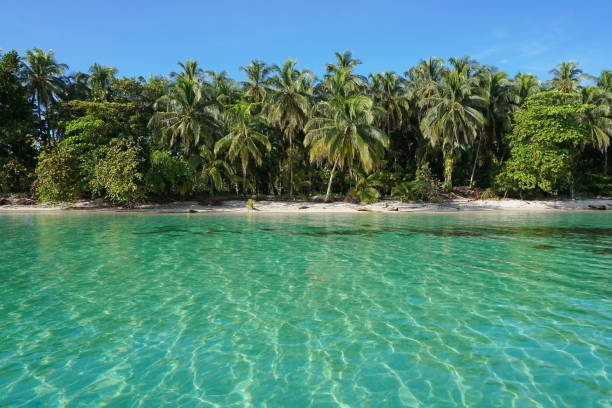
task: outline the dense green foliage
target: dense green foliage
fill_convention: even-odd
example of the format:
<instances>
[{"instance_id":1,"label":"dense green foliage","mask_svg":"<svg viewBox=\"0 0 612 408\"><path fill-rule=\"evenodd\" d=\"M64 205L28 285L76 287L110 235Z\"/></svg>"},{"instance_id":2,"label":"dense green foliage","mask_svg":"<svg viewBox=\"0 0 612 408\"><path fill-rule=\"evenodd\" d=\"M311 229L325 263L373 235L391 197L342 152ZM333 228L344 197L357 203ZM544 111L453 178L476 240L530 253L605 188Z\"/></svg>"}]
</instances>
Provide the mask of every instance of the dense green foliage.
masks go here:
<instances>
[{"instance_id":1,"label":"dense green foliage","mask_svg":"<svg viewBox=\"0 0 612 408\"><path fill-rule=\"evenodd\" d=\"M406 200L439 200L457 185L487 189L487 196L610 194L612 180L607 171L612 125L612 75L606 70L597 77L586 76L576 62L563 62L551 71L551 80L543 82L531 74L518 74L514 77L468 58L426 59L402 74L389 72L360 76L355 69L362 63L347 52L335 54L336 62L327 64L321 79L292 60L276 66L256 60L239 68L246 78L241 82L230 79L225 72L206 72L195 60L179 64L180 70L165 77L118 78L115 68L94 63L87 73L79 72L68 75L68 66L57 61L53 53L34 48L21 57L13 51L0 55L0 192L32 192L42 201L59 201L101 196L113 202L131 203L149 198L172 199L217 194L300 196L346 194L351 200L370 202L389 195Z\"/></svg>"}]
</instances>

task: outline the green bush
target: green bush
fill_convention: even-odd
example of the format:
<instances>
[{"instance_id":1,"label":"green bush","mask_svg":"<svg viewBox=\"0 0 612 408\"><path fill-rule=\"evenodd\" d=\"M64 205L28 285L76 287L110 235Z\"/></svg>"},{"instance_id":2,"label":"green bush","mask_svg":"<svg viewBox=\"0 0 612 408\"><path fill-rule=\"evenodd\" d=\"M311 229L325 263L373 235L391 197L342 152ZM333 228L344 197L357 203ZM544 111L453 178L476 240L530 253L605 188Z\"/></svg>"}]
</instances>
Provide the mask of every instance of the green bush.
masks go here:
<instances>
[{"instance_id":1,"label":"green bush","mask_svg":"<svg viewBox=\"0 0 612 408\"><path fill-rule=\"evenodd\" d=\"M379 174L377 173L367 175L359 173L356 185L348 191L347 195L354 198L358 201L367 204L374 203L379 199L381 195L378 188L382 187L382 183L379 179Z\"/></svg>"},{"instance_id":2,"label":"green bush","mask_svg":"<svg viewBox=\"0 0 612 408\"><path fill-rule=\"evenodd\" d=\"M53 203L67 201L73 201L81 197L83 188L80 177L80 162L78 153L73 147L65 146L59 146L59 147L46 151L41 152L36 170L36 179L34 185L36 194L40 201Z\"/></svg>"},{"instance_id":3,"label":"green bush","mask_svg":"<svg viewBox=\"0 0 612 408\"><path fill-rule=\"evenodd\" d=\"M145 197L145 193L140 185L143 178L143 174L140 170L141 166L144 161L141 156L142 150L137 144L125 139L114 139L109 145L102 148L102 157L95 167L94 176L90 183L93 193L101 195L112 202L132 204Z\"/></svg>"},{"instance_id":4,"label":"green bush","mask_svg":"<svg viewBox=\"0 0 612 408\"><path fill-rule=\"evenodd\" d=\"M396 184L392 190L392 196L397 197L402 201L413 201L417 200L430 201L439 201L442 199L441 194L441 185L439 181L435 179L427 162L416 171L416 175L414 181L403 181Z\"/></svg>"},{"instance_id":5,"label":"green bush","mask_svg":"<svg viewBox=\"0 0 612 408\"><path fill-rule=\"evenodd\" d=\"M31 171L20 161L16 159L0 159L0 193L4 193L19 192L24 193L30 191L34 176Z\"/></svg>"},{"instance_id":6,"label":"green bush","mask_svg":"<svg viewBox=\"0 0 612 408\"><path fill-rule=\"evenodd\" d=\"M150 165L145 176L145 183L148 191L157 194L177 194L183 196L187 194L191 188L191 174L192 170L186 160L177 156L170 151L166 150L153 150L150 155Z\"/></svg>"}]
</instances>

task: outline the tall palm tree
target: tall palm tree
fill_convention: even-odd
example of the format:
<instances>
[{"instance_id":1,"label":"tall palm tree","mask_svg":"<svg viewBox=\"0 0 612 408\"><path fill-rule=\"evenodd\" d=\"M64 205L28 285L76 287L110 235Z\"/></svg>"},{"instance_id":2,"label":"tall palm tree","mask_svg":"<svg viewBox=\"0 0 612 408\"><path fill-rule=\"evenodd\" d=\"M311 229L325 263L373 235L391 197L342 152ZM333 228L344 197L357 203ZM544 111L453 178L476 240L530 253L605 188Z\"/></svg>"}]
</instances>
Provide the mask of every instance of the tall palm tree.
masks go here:
<instances>
[{"instance_id":1,"label":"tall palm tree","mask_svg":"<svg viewBox=\"0 0 612 408\"><path fill-rule=\"evenodd\" d=\"M384 125L387 135L390 135L391 131L400 128L403 122L409 114L410 108L403 79L393 72L386 72L384 73L370 75L371 84L370 87L370 92L375 105L383 108L385 112L384 119Z\"/></svg>"},{"instance_id":2,"label":"tall palm tree","mask_svg":"<svg viewBox=\"0 0 612 408\"><path fill-rule=\"evenodd\" d=\"M474 91L477 84L474 78L468 78L465 72L455 70L443 75L441 82L434 94L422 102L429 107L420 125L423 135L434 145L441 143L444 157L444 167L445 185L447 189L452 188L452 176L455 152L458 148L471 143L478 133L484 121L484 117L477 107L484 99L480 96L476 95Z\"/></svg>"},{"instance_id":3,"label":"tall palm tree","mask_svg":"<svg viewBox=\"0 0 612 408\"><path fill-rule=\"evenodd\" d=\"M246 96L251 102L260 103L264 101L267 93L267 84L269 75L272 73L273 68L262 61L258 60L253 60L249 65L241 66L240 70L246 74L247 80L241 83Z\"/></svg>"},{"instance_id":4,"label":"tall palm tree","mask_svg":"<svg viewBox=\"0 0 612 408\"><path fill-rule=\"evenodd\" d=\"M210 88L212 94L212 98L216 103L219 109L222 110L225 106L237 103L240 98L239 90L237 83L228 76L227 72L223 71L216 73L212 71L207 71L206 73L211 79L209 87L207 82L205 85L207 89Z\"/></svg>"},{"instance_id":5,"label":"tall palm tree","mask_svg":"<svg viewBox=\"0 0 612 408\"><path fill-rule=\"evenodd\" d=\"M479 63L474 59L468 56L466 56L459 58L451 57L448 62L453 69L458 72L461 73L467 77L472 77L480 68Z\"/></svg>"},{"instance_id":6,"label":"tall palm tree","mask_svg":"<svg viewBox=\"0 0 612 408\"><path fill-rule=\"evenodd\" d=\"M184 80L191 82L200 82L202 76L205 72L200 67L198 62L193 60L189 60L185 62L179 62L178 64L182 71L177 73L178 72L171 72L169 77L178 79L181 78Z\"/></svg>"},{"instance_id":7,"label":"tall palm tree","mask_svg":"<svg viewBox=\"0 0 612 408\"><path fill-rule=\"evenodd\" d=\"M232 160L240 157L243 179L243 191L247 194L247 172L250 161L254 160L257 165L261 165L263 156L261 151L259 145L263 146L267 151L271 151L271 145L267 136L260 131L263 124L261 116L253 113L257 106L249 103L237 103L229 107L225 115L226 128L228 133L216 142L214 148L214 153L217 154L221 151L227 151L228 158Z\"/></svg>"},{"instance_id":8,"label":"tall palm tree","mask_svg":"<svg viewBox=\"0 0 612 408\"><path fill-rule=\"evenodd\" d=\"M282 67L274 66L276 74L270 80L271 92L266 102L265 111L270 121L278 126L289 144L288 154L289 164L289 189L290 197L293 197L293 141L296 133L302 131L307 121L310 108L310 99L312 95L312 84L315 76L309 71L299 71L295 69L297 61L287 60Z\"/></svg>"},{"instance_id":9,"label":"tall palm tree","mask_svg":"<svg viewBox=\"0 0 612 408\"><path fill-rule=\"evenodd\" d=\"M509 114L513 107L512 103L515 99L512 90L512 83L505 72L497 71L490 67L483 67L476 76L477 85L476 92L482 99L480 106L480 110L483 115L483 122L478 136L478 143L475 157L470 177L470 186L472 186L477 165L482 142L485 141L485 146L494 147L498 146L501 141L501 135L510 129L510 118Z\"/></svg>"},{"instance_id":10,"label":"tall palm tree","mask_svg":"<svg viewBox=\"0 0 612 408\"><path fill-rule=\"evenodd\" d=\"M334 175L337 168L347 166L350 170L354 165L357 158L365 172L370 172L382 155L383 149L387 147L389 143L387 135L373 125L375 116L373 102L369 97L361 95L347 97L338 96L329 101L322 101L316 107L316 114L308 122L305 129L306 133L304 145L310 148L310 157L311 161L326 159L332 166L325 199L329 200Z\"/></svg>"},{"instance_id":11,"label":"tall palm tree","mask_svg":"<svg viewBox=\"0 0 612 408\"><path fill-rule=\"evenodd\" d=\"M575 92L579 90L582 80L589 78L579 67L579 63L572 61L567 62L562 62L554 69L548 72L554 76L549 82L553 89L564 92Z\"/></svg>"},{"instance_id":12,"label":"tall palm tree","mask_svg":"<svg viewBox=\"0 0 612 408\"><path fill-rule=\"evenodd\" d=\"M586 112L583 118L583 121L589 131L593 145L601 151L604 155L604 173L607 174L607 169L608 157L607 152L610 146L610 142L612 137L612 108L610 94L601 88L593 86L589 86L581 89L580 95L583 103L593 105L593 108Z\"/></svg>"},{"instance_id":13,"label":"tall palm tree","mask_svg":"<svg viewBox=\"0 0 612 408\"><path fill-rule=\"evenodd\" d=\"M538 92L540 92L541 88L541 84L538 78L531 74L527 74L517 73L514 78L513 83L513 92L515 96L514 103L517 107L522 105L526 98Z\"/></svg>"},{"instance_id":14,"label":"tall palm tree","mask_svg":"<svg viewBox=\"0 0 612 408\"><path fill-rule=\"evenodd\" d=\"M612 71L608 71L604 70L605 71L602 71L600 76L597 80L597 86L601 88L607 92L611 92L612 94Z\"/></svg>"},{"instance_id":15,"label":"tall palm tree","mask_svg":"<svg viewBox=\"0 0 612 408\"><path fill-rule=\"evenodd\" d=\"M149 126L155 135L172 147L178 145L185 154L191 154L202 145L211 148L214 138L213 136L218 129L216 120L218 116L218 111L206 89L201 83L192 81L187 78L179 77L175 84L171 87L169 93L158 99L154 106L155 112L149 122Z\"/></svg>"},{"instance_id":16,"label":"tall palm tree","mask_svg":"<svg viewBox=\"0 0 612 408\"><path fill-rule=\"evenodd\" d=\"M444 60L435 57L431 57L427 60L422 60L415 66L406 71L405 75L408 80L408 85L409 96L414 106L418 112L419 120L423 117L428 107L423 103L437 92L439 84L443 76L448 70L444 65Z\"/></svg>"},{"instance_id":17,"label":"tall palm tree","mask_svg":"<svg viewBox=\"0 0 612 408\"><path fill-rule=\"evenodd\" d=\"M50 104L57 100L65 86L65 81L63 76L68 67L66 64L58 63L52 50L46 53L41 49L37 48L31 50L27 50L24 67L25 75L25 81L33 101L37 107L37 114L39 121L39 128L42 138L44 133L43 127L43 110L46 111Z\"/></svg>"},{"instance_id":18,"label":"tall palm tree","mask_svg":"<svg viewBox=\"0 0 612 408\"><path fill-rule=\"evenodd\" d=\"M110 94L110 87L118 71L115 67L105 66L95 63L89 68L90 74L88 78L88 83L95 100L102 101L108 101Z\"/></svg>"}]
</instances>

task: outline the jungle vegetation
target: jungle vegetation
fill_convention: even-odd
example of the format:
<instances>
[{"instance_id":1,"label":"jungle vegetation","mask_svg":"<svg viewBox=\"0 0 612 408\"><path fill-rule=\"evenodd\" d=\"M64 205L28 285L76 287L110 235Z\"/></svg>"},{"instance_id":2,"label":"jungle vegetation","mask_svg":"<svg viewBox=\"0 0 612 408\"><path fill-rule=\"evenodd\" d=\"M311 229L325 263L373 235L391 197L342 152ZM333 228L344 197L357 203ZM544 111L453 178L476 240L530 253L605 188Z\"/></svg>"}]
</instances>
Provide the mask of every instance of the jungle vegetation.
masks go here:
<instances>
[{"instance_id":1,"label":"jungle vegetation","mask_svg":"<svg viewBox=\"0 0 612 408\"><path fill-rule=\"evenodd\" d=\"M179 62L176 72L148 78L120 77L117 68L94 63L88 72L72 72L50 52L35 48L20 56L14 50L0 54L0 193L27 192L41 201L59 202L99 196L118 203L222 195L298 198L351 196L353 200L367 202L390 196L406 200L433 200L461 186L484 191L483 197L611 195L612 177L607 173L612 127L612 71L587 76L576 62L562 62L550 71L551 80L543 81L531 74L519 73L513 76L467 57L444 60L431 57L401 73L389 72L361 75L355 70L362 63L349 52L336 53L320 78L291 59L278 66L254 60L240 68L246 79L236 82L225 73L208 71L196 61Z\"/></svg>"}]
</instances>

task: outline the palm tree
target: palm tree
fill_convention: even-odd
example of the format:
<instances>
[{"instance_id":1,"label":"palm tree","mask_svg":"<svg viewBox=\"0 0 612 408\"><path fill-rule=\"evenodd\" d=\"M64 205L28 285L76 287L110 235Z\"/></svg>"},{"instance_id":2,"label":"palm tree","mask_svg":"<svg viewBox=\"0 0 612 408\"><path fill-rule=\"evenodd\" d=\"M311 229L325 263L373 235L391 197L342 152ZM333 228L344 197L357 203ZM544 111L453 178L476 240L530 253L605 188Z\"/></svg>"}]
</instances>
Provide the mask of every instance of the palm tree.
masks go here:
<instances>
[{"instance_id":1,"label":"palm tree","mask_svg":"<svg viewBox=\"0 0 612 408\"><path fill-rule=\"evenodd\" d=\"M216 73L212 71L207 71L206 73L211 79L211 83L209 87L206 83L207 88L211 89L212 93L211 97L216 103L219 109L222 110L225 106L237 103L240 98L240 96L237 83L228 76L227 72L223 71Z\"/></svg>"},{"instance_id":2,"label":"palm tree","mask_svg":"<svg viewBox=\"0 0 612 408\"><path fill-rule=\"evenodd\" d=\"M183 79L190 82L201 82L201 78L204 72L199 66L198 62L193 60L189 60L185 62L179 62L178 64L182 71L178 73L176 72L171 72L170 75L171 78Z\"/></svg>"},{"instance_id":3,"label":"palm tree","mask_svg":"<svg viewBox=\"0 0 612 408\"><path fill-rule=\"evenodd\" d=\"M432 96L425 99L422 103L429 107L420 125L423 135L434 145L441 143L444 157L444 165L445 187L448 189L452 188L452 175L454 163L454 155L457 148L470 143L477 135L484 120L483 114L477 110L477 105L482 103L483 98L475 94L474 90L477 84L474 78L468 78L465 72L455 70L443 75L442 80L436 91Z\"/></svg>"},{"instance_id":4,"label":"palm tree","mask_svg":"<svg viewBox=\"0 0 612 408\"><path fill-rule=\"evenodd\" d=\"M589 131L593 145L601 151L604 155L604 174L607 174L607 168L608 158L607 154L612 136L612 110L610 102L610 94L605 91L601 88L593 86L589 86L581 89L580 95L583 103L592 105L594 107L586 112L583 118L583 121Z\"/></svg>"},{"instance_id":5,"label":"palm tree","mask_svg":"<svg viewBox=\"0 0 612 408\"><path fill-rule=\"evenodd\" d=\"M410 99L418 112L418 117L420 121L428 107L425 105L424 101L433 96L437 92L439 84L443 76L448 70L444 65L444 60L437 58L431 57L427 60L422 60L414 67L404 73L408 81L407 85Z\"/></svg>"},{"instance_id":6,"label":"palm tree","mask_svg":"<svg viewBox=\"0 0 612 408\"><path fill-rule=\"evenodd\" d=\"M338 96L329 101L321 101L316 108L316 115L308 121L305 129L306 133L304 145L310 148L310 155L311 161L326 159L332 166L325 199L329 200L334 175L337 167L344 167L353 168L356 159L358 158L363 169L367 172L371 171L381 156L383 149L387 147L389 143L387 135L373 125L375 113L372 100L368 97L361 95L347 97Z\"/></svg>"},{"instance_id":7,"label":"palm tree","mask_svg":"<svg viewBox=\"0 0 612 408\"><path fill-rule=\"evenodd\" d=\"M175 84L171 87L169 93L158 99L154 106L155 112L149 122L149 126L155 135L170 146L179 145L185 154L190 154L198 147L205 146L210 149L214 140L213 136L217 130L217 123L218 111L203 85L198 82L194 82L185 77L179 77Z\"/></svg>"},{"instance_id":8,"label":"palm tree","mask_svg":"<svg viewBox=\"0 0 612 408\"><path fill-rule=\"evenodd\" d=\"M567 62L562 62L554 69L548 72L554 76L549 82L553 89L563 92L575 92L579 90L581 81L584 79L590 78L579 68L579 63L572 61Z\"/></svg>"},{"instance_id":9,"label":"palm tree","mask_svg":"<svg viewBox=\"0 0 612 408\"><path fill-rule=\"evenodd\" d=\"M477 87L476 91L482 99L482 103L480 109L483 115L483 120L476 153L470 177L470 187L473 186L473 182L477 163L479 158L480 148L484 138L485 145L492 146L496 146L501 140L500 136L510 128L510 118L509 114L512 108L512 103L514 99L511 86L512 84L505 72L496 71L490 67L485 67L476 75Z\"/></svg>"},{"instance_id":10,"label":"palm tree","mask_svg":"<svg viewBox=\"0 0 612 408\"><path fill-rule=\"evenodd\" d=\"M373 101L375 105L383 108L385 112L384 125L387 135L390 135L391 131L400 128L403 122L409 114L410 108L403 79L393 72L387 72L383 73L370 75L371 84L370 91Z\"/></svg>"},{"instance_id":11,"label":"palm tree","mask_svg":"<svg viewBox=\"0 0 612 408\"><path fill-rule=\"evenodd\" d=\"M249 65L241 66L240 70L246 74L248 80L241 83L246 96L251 102L260 103L264 101L267 93L267 86L268 78L274 68L259 60L253 60Z\"/></svg>"},{"instance_id":12,"label":"palm tree","mask_svg":"<svg viewBox=\"0 0 612 408\"><path fill-rule=\"evenodd\" d=\"M464 75L469 78L473 76L480 68L479 63L474 59L468 56L463 57L459 58L450 57L448 62L454 70Z\"/></svg>"},{"instance_id":13,"label":"palm tree","mask_svg":"<svg viewBox=\"0 0 612 408\"><path fill-rule=\"evenodd\" d=\"M200 153L199 161L201 161L200 182L208 187L211 197L214 193L215 189L220 190L224 187L226 181L231 180L234 176L234 171L231 165L225 160L216 156L215 154L208 149L202 149Z\"/></svg>"},{"instance_id":14,"label":"palm tree","mask_svg":"<svg viewBox=\"0 0 612 408\"><path fill-rule=\"evenodd\" d=\"M337 96L342 96L347 97L365 93L367 86L367 79L360 75L355 74L353 70L357 65L361 64L361 60L353 59L350 51L346 51L342 54L336 52L335 55L337 60L335 64L330 63L326 64L326 69L327 73L322 81L318 85L318 94L325 99L330 99Z\"/></svg>"},{"instance_id":15,"label":"palm tree","mask_svg":"<svg viewBox=\"0 0 612 408\"><path fill-rule=\"evenodd\" d=\"M513 82L513 93L515 94L514 103L517 107L522 105L526 98L538 92L540 92L541 88L541 84L537 77L531 74L525 74L519 73L515 75Z\"/></svg>"},{"instance_id":16,"label":"palm tree","mask_svg":"<svg viewBox=\"0 0 612 408\"><path fill-rule=\"evenodd\" d=\"M312 84L315 76L309 71L299 71L295 69L297 61L287 60L282 67L274 66L276 75L269 80L272 91L266 101L265 111L270 121L278 126L289 143L288 155L289 163L289 196L293 198L293 140L297 132L302 131L307 121L310 108L310 99L312 95Z\"/></svg>"},{"instance_id":17,"label":"palm tree","mask_svg":"<svg viewBox=\"0 0 612 408\"><path fill-rule=\"evenodd\" d=\"M113 67L99 65L101 64L94 63L89 69L90 74L88 78L88 84L91 90L95 100L102 101L108 101L110 94L110 87L118 70Z\"/></svg>"},{"instance_id":18,"label":"palm tree","mask_svg":"<svg viewBox=\"0 0 612 408\"><path fill-rule=\"evenodd\" d=\"M597 86L601 88L607 92L612 92L612 71L602 71L600 76L597 80Z\"/></svg>"},{"instance_id":19,"label":"palm tree","mask_svg":"<svg viewBox=\"0 0 612 408\"><path fill-rule=\"evenodd\" d=\"M237 103L229 107L225 115L225 120L228 133L216 142L214 148L214 153L217 154L221 151L226 150L228 158L232 160L239 157L241 163L243 179L243 188L246 195L247 189L247 172L250 161L254 160L257 165L261 165L262 161L262 153L258 145L262 145L267 151L271 151L271 145L267 136L259 131L263 125L261 116L253 114L253 110L257 108L256 104L244 103Z\"/></svg>"},{"instance_id":20,"label":"palm tree","mask_svg":"<svg viewBox=\"0 0 612 408\"><path fill-rule=\"evenodd\" d=\"M58 63L52 50L46 53L42 49L34 48L32 50L28 50L26 54L24 67L26 84L32 97L32 102L36 104L39 123L39 127L41 138L43 134L43 110L46 112L50 104L57 100L65 86L64 73L69 67L65 64Z\"/></svg>"}]
</instances>

